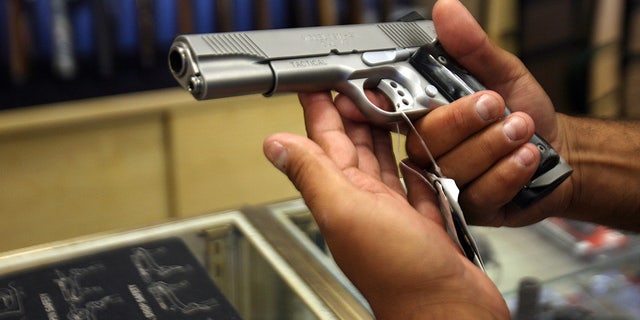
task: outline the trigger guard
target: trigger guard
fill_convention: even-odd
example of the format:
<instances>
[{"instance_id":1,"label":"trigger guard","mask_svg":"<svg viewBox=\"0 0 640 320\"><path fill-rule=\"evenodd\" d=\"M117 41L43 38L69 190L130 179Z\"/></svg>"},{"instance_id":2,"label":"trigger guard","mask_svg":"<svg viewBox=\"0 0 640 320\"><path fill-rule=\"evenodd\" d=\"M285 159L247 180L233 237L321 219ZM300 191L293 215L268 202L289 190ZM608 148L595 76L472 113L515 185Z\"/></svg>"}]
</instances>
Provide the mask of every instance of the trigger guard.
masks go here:
<instances>
[{"instance_id":1,"label":"trigger guard","mask_svg":"<svg viewBox=\"0 0 640 320\"><path fill-rule=\"evenodd\" d=\"M404 112L410 110L414 108L416 102L414 98L411 94L409 90L397 82L392 80L383 79L378 83L377 89L384 93L390 100L394 106L396 111Z\"/></svg>"},{"instance_id":2,"label":"trigger guard","mask_svg":"<svg viewBox=\"0 0 640 320\"><path fill-rule=\"evenodd\" d=\"M351 98L357 107L369 122L378 125L386 125L400 122L404 120L399 112L394 112L383 110L368 99L365 93L365 88L374 89L377 85L369 79L361 79L348 80L344 85L337 89L337 91Z\"/></svg>"},{"instance_id":3,"label":"trigger guard","mask_svg":"<svg viewBox=\"0 0 640 320\"><path fill-rule=\"evenodd\" d=\"M428 93L420 95L418 87L411 87L412 83L402 84L398 81L392 80L388 78L359 78L357 79L352 79L343 83L335 90L351 98L369 122L379 125L384 125L395 124L406 121L407 116L410 120L415 120L423 116L432 110L448 102L438 94L429 95ZM366 96L365 89L375 89L379 90L393 103L395 110L387 111L380 108L371 102Z\"/></svg>"}]
</instances>

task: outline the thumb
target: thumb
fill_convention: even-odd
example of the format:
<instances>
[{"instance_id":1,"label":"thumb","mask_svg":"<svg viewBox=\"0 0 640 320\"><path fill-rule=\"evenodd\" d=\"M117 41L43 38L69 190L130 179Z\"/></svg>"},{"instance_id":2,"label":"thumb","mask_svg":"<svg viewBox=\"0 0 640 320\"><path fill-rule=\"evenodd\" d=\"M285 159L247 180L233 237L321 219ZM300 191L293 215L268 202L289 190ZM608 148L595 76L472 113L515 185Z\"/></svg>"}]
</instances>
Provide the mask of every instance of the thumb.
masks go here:
<instances>
[{"instance_id":1,"label":"thumb","mask_svg":"<svg viewBox=\"0 0 640 320\"><path fill-rule=\"evenodd\" d=\"M448 53L458 60L469 55L477 55L476 51L480 49L485 50L492 49L488 47L488 37L473 16L459 0L438 0L433 8L433 21L435 25L439 40L446 49Z\"/></svg>"},{"instance_id":2,"label":"thumb","mask_svg":"<svg viewBox=\"0 0 640 320\"><path fill-rule=\"evenodd\" d=\"M326 207L336 205L336 201L341 201L345 194L352 194L357 192L353 186L338 167L316 143L305 137L283 133L278 133L267 138L263 144L263 151L265 155L274 166L287 175L289 179L300 192L310 210L320 212Z\"/></svg>"},{"instance_id":3,"label":"thumb","mask_svg":"<svg viewBox=\"0 0 640 320\"><path fill-rule=\"evenodd\" d=\"M433 9L433 19L440 42L449 54L474 75L486 86L496 90L501 94L506 94L500 88L514 80L514 77L527 74L527 70L516 57L494 45L482 28L471 14L459 0L438 0Z\"/></svg>"}]
</instances>

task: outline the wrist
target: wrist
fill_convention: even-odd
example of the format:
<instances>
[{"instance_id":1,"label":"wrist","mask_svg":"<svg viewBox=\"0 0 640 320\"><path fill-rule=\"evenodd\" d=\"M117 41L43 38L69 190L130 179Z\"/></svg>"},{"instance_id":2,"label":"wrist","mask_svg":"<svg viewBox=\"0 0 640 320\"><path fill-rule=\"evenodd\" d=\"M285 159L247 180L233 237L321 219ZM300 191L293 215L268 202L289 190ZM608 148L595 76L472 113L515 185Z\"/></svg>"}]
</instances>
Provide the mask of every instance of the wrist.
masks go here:
<instances>
[{"instance_id":1,"label":"wrist","mask_svg":"<svg viewBox=\"0 0 640 320\"><path fill-rule=\"evenodd\" d=\"M563 149L565 158L573 168L574 172L570 178L571 186L570 200L563 216L569 218L583 220L628 229L640 229L640 198L637 193L640 188L640 163L638 156L640 152L640 127L639 123L573 117L560 115L558 120L564 134Z\"/></svg>"},{"instance_id":2,"label":"wrist","mask_svg":"<svg viewBox=\"0 0 640 320\"><path fill-rule=\"evenodd\" d=\"M562 216L566 214L566 212L571 211L574 204L575 195L580 193L580 191L575 189L581 185L581 177L579 168L579 162L576 158L574 149L575 145L576 130L580 130L572 124L573 117L558 113L556 113L557 117L556 118L558 130L558 137L555 144L553 146L560 155L572 168L573 172L569 178L561 185L565 188L560 188L560 201L556 208L557 215Z\"/></svg>"}]
</instances>

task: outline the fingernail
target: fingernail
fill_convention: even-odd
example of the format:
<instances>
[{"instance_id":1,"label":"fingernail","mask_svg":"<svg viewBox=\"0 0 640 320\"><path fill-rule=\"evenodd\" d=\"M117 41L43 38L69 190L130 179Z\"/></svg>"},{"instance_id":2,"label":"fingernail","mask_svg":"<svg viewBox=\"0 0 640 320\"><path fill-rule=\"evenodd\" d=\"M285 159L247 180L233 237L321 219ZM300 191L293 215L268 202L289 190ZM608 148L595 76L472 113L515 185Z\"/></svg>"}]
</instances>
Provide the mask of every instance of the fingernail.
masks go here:
<instances>
[{"instance_id":1,"label":"fingernail","mask_svg":"<svg viewBox=\"0 0 640 320\"><path fill-rule=\"evenodd\" d=\"M288 154L286 149L279 141L274 141L270 143L265 147L265 155L272 164L281 171L285 173L286 161L287 163Z\"/></svg>"},{"instance_id":2,"label":"fingernail","mask_svg":"<svg viewBox=\"0 0 640 320\"><path fill-rule=\"evenodd\" d=\"M512 141L517 141L522 139L526 136L527 132L527 125L525 120L518 116L512 116L507 118L507 119L503 126L503 131L508 138Z\"/></svg>"},{"instance_id":3,"label":"fingernail","mask_svg":"<svg viewBox=\"0 0 640 320\"><path fill-rule=\"evenodd\" d=\"M523 147L517 151L514 155L515 160L523 167L527 167L533 164L535 160L535 156L531 150L527 148Z\"/></svg>"},{"instance_id":4,"label":"fingernail","mask_svg":"<svg viewBox=\"0 0 640 320\"><path fill-rule=\"evenodd\" d=\"M476 110L479 116L485 121L489 121L498 118L501 114L500 115L499 101L493 96L489 94L484 94L477 100L476 105Z\"/></svg>"}]
</instances>

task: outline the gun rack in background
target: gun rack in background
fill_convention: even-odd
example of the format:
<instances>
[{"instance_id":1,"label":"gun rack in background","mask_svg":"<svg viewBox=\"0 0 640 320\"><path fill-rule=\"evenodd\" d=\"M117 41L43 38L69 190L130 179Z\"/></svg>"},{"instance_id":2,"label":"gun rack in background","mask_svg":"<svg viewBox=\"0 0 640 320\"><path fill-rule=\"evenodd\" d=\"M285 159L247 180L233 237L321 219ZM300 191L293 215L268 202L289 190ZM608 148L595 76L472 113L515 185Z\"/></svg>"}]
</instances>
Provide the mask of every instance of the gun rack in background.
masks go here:
<instances>
[{"instance_id":1,"label":"gun rack in background","mask_svg":"<svg viewBox=\"0 0 640 320\"><path fill-rule=\"evenodd\" d=\"M196 33L391 21L411 11L417 11L429 19L434 0L134 0L6 0L0 2L0 42L8 45L0 46L0 110L5 109L176 86L165 63L168 48L175 35L182 33ZM603 1L546 0L542 1L516 0L495 1L481 0L462 0L464 4L481 23L494 42L520 56L549 93L560 111L574 113L589 113L597 115L639 117L640 108L631 105L636 101L639 70L640 17L637 0ZM617 14L611 7L623 8ZM614 105L603 111L601 105Z\"/></svg>"}]
</instances>

